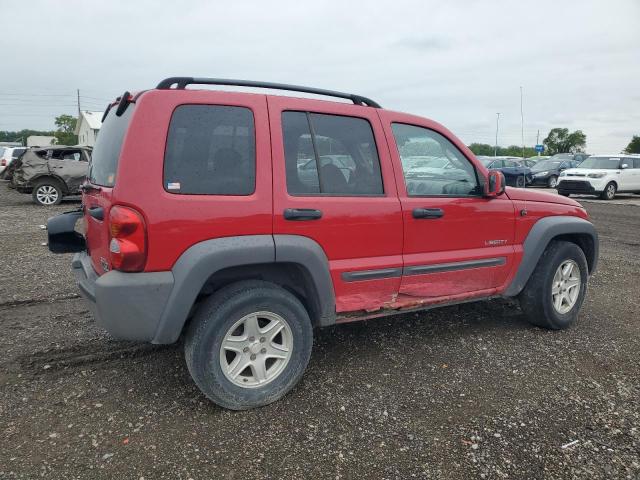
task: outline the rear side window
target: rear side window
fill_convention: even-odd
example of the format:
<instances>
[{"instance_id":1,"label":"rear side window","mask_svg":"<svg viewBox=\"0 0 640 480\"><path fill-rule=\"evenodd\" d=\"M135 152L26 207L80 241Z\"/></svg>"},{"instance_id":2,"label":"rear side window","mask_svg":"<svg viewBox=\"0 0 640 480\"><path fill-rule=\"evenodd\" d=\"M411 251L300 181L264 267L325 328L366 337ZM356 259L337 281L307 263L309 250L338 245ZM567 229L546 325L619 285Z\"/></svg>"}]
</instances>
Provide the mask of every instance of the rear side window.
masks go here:
<instances>
[{"instance_id":1,"label":"rear side window","mask_svg":"<svg viewBox=\"0 0 640 480\"><path fill-rule=\"evenodd\" d=\"M179 194L239 195L251 195L255 190L256 155L254 118L251 110L246 107L198 105L185 105L177 107L171 119L164 161L164 188L169 192Z\"/></svg>"},{"instance_id":2,"label":"rear side window","mask_svg":"<svg viewBox=\"0 0 640 480\"><path fill-rule=\"evenodd\" d=\"M110 187L115 186L115 179L120 155L125 134L130 121L134 106L132 103L119 118L115 113L115 108L110 111L102 125L92 153L92 159L88 177L92 184Z\"/></svg>"},{"instance_id":3,"label":"rear side window","mask_svg":"<svg viewBox=\"0 0 640 480\"><path fill-rule=\"evenodd\" d=\"M361 118L294 111L288 111L282 113L282 121L286 168L287 190L291 195L337 195L341 196L380 195L384 193L377 150L371 126L367 120Z\"/></svg>"}]
</instances>

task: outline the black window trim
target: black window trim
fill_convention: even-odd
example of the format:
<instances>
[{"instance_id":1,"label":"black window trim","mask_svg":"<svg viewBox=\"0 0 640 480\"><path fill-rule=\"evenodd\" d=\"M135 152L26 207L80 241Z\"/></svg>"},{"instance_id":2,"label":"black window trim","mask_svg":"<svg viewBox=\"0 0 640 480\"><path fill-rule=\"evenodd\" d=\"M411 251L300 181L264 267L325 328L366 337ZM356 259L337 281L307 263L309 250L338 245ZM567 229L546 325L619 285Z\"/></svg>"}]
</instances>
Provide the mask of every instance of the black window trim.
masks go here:
<instances>
[{"instance_id":1,"label":"black window trim","mask_svg":"<svg viewBox=\"0 0 640 480\"><path fill-rule=\"evenodd\" d=\"M287 109L281 111L280 124L282 128L282 114L287 112L298 113L304 113L307 119L313 146L320 191L322 188L322 182L319 168L318 167L319 155L317 149L315 137L315 132L310 118L311 114L325 115L352 118L366 121L370 128L378 160L382 190L381 194L365 193L337 194L338 193L324 193L320 192L314 193L292 193L286 188L287 195L291 197L336 197L340 198L351 197L388 197L384 183L384 175L382 169L382 164L379 150L375 136L375 132L369 119L361 116L339 114L320 111ZM283 159L286 164L286 153L284 150L284 130L282 130L283 148ZM285 184L286 182L286 167L285 169Z\"/></svg>"},{"instance_id":2,"label":"black window trim","mask_svg":"<svg viewBox=\"0 0 640 480\"><path fill-rule=\"evenodd\" d=\"M256 116L254 109L250 106L244 104L230 103L193 103L189 102L176 105L171 113L166 133L163 157L162 166L162 185L164 192L172 195L187 196L204 196L227 197L249 197L255 195L257 191L258 177L258 158ZM255 170L253 186L253 190L247 194L233 194L211 193L183 193L168 190L165 181L165 175L166 159L171 123L176 110L183 106L236 107L250 110L253 122L254 152L254 160Z\"/></svg>"},{"instance_id":3,"label":"black window trim","mask_svg":"<svg viewBox=\"0 0 640 480\"><path fill-rule=\"evenodd\" d=\"M402 177L405 188L406 198L483 198L484 176L478 174L478 170L474 162L461 150L456 146L452 140L442 133L428 127L404 122L392 121L390 124L391 127L395 124L410 126L427 130L435 133L446 139L470 164L474 171L479 192L476 194L463 195L457 194L436 194L414 195L409 195L407 188L407 182L402 165L402 160L396 138L392 127L391 129L393 138L400 163ZM493 160L491 165L497 160Z\"/></svg>"}]
</instances>

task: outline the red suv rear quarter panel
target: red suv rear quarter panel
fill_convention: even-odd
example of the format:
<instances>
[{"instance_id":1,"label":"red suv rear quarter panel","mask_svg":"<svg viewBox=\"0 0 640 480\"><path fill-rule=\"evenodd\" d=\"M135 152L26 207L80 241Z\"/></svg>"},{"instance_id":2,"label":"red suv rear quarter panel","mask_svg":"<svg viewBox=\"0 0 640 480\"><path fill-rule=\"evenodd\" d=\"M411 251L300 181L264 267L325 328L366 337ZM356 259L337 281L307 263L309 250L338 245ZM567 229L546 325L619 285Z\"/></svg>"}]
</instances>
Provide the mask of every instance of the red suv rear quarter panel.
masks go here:
<instances>
[{"instance_id":1,"label":"red suv rear quarter panel","mask_svg":"<svg viewBox=\"0 0 640 480\"><path fill-rule=\"evenodd\" d=\"M145 271L168 271L184 251L196 243L210 239L230 236L272 234L272 188L270 140L266 99L265 95L197 90L152 90L142 94L137 100L135 115L132 119L120 157L112 203L133 207L144 216L147 229L148 253ZM177 107L184 104L240 106L250 108L254 116L256 143L256 184L254 194L245 196L175 194L164 191L163 176L165 146L172 114Z\"/></svg>"}]
</instances>

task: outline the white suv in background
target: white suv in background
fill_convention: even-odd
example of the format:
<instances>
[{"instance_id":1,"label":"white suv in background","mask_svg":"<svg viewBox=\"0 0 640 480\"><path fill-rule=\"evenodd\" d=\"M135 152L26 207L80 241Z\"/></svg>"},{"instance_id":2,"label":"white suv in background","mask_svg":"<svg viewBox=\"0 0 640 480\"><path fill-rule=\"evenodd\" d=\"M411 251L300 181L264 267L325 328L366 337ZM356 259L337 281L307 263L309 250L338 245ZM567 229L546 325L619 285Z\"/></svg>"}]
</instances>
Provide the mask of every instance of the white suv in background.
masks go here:
<instances>
[{"instance_id":1,"label":"white suv in background","mask_svg":"<svg viewBox=\"0 0 640 480\"><path fill-rule=\"evenodd\" d=\"M20 155L26 151L27 147L0 147L0 174L11 164L13 160L17 159Z\"/></svg>"},{"instance_id":2,"label":"white suv in background","mask_svg":"<svg viewBox=\"0 0 640 480\"><path fill-rule=\"evenodd\" d=\"M596 155L588 157L576 168L568 169L560 173L557 189L559 194L567 196L573 193L578 194L590 194L599 196L603 199L610 200L614 198L616 194L625 192L634 193L640 193L640 155L634 154L620 154L616 155Z\"/></svg>"}]
</instances>

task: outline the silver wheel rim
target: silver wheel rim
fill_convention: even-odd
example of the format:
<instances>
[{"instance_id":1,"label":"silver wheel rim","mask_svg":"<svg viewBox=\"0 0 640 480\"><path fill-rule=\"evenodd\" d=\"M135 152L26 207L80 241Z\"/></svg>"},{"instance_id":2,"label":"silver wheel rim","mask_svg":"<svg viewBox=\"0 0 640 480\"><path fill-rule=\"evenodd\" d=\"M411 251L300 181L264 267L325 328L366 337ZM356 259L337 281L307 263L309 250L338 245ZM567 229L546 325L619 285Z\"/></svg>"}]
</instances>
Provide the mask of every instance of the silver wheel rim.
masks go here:
<instances>
[{"instance_id":1,"label":"silver wheel rim","mask_svg":"<svg viewBox=\"0 0 640 480\"><path fill-rule=\"evenodd\" d=\"M609 185L607 188L607 198L611 199L614 198L615 194L615 186L613 185Z\"/></svg>"},{"instance_id":2,"label":"silver wheel rim","mask_svg":"<svg viewBox=\"0 0 640 480\"><path fill-rule=\"evenodd\" d=\"M524 187L525 185L525 178L521 176L519 176L518 178L517 176L516 185L518 187Z\"/></svg>"},{"instance_id":3,"label":"silver wheel rim","mask_svg":"<svg viewBox=\"0 0 640 480\"><path fill-rule=\"evenodd\" d=\"M557 184L557 179L554 177L552 177L549 182L550 189L551 188L555 188Z\"/></svg>"},{"instance_id":4,"label":"silver wheel rim","mask_svg":"<svg viewBox=\"0 0 640 480\"><path fill-rule=\"evenodd\" d=\"M48 205L52 205L57 201L58 197L58 192L56 188L52 186L48 185L43 185L37 188L36 197L41 204Z\"/></svg>"},{"instance_id":5,"label":"silver wheel rim","mask_svg":"<svg viewBox=\"0 0 640 480\"><path fill-rule=\"evenodd\" d=\"M579 267L574 260L564 260L557 269L553 279L552 290L552 297L553 305L556 311L561 314L565 314L571 310L577 302L579 296L581 283L581 276Z\"/></svg>"},{"instance_id":6,"label":"silver wheel rim","mask_svg":"<svg viewBox=\"0 0 640 480\"><path fill-rule=\"evenodd\" d=\"M272 312L261 311L246 315L236 322L227 332L223 339L219 355L222 372L229 381L238 386L245 388L254 388L261 387L275 380L283 371L290 360L293 349L293 337L290 326L283 317Z\"/></svg>"}]
</instances>

